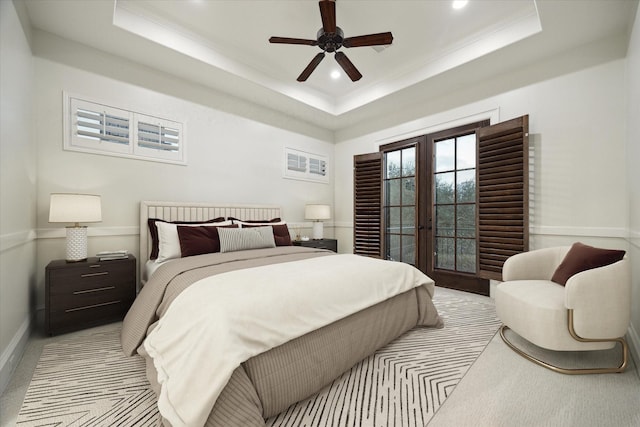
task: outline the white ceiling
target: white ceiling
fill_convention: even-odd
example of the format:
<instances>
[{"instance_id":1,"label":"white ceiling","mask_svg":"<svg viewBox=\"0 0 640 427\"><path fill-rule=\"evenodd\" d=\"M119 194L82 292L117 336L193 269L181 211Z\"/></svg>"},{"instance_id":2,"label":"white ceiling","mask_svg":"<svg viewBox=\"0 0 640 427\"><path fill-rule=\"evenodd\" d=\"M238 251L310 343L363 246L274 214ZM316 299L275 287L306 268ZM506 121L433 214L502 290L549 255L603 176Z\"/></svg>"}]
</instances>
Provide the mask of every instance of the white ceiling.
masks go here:
<instances>
[{"instance_id":1,"label":"white ceiling","mask_svg":"<svg viewBox=\"0 0 640 427\"><path fill-rule=\"evenodd\" d=\"M415 90L424 90L430 80L461 67L470 75L485 66L476 60L492 54L497 73L503 67L527 66L533 60L629 32L638 0L470 0L465 9L453 10L451 0L336 0L337 23L347 37L390 31L394 37L393 44L381 50L370 47L342 48L364 77L352 83L329 54L305 83L296 82L296 78L320 49L314 46L270 44L267 38L274 36L314 39L321 24L318 2L314 0L24 0L33 27L122 57L268 107L330 130L337 130L397 109L404 100L415 99ZM332 70L342 71L338 80L328 76Z\"/></svg>"}]
</instances>

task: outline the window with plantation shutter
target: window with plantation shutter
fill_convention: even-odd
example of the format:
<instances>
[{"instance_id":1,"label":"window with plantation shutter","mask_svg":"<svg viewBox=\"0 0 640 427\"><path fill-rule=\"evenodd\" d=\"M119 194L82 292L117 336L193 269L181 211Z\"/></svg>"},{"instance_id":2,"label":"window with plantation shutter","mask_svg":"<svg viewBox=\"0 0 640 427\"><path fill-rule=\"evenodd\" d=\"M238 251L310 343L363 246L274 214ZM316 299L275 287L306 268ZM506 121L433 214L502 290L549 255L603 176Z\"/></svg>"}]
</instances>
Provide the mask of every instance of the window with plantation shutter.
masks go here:
<instances>
[{"instance_id":1,"label":"window with plantation shutter","mask_svg":"<svg viewBox=\"0 0 640 427\"><path fill-rule=\"evenodd\" d=\"M382 153L372 153L354 156L354 253L377 258L383 258L382 189L383 163Z\"/></svg>"},{"instance_id":2,"label":"window with plantation shutter","mask_svg":"<svg viewBox=\"0 0 640 427\"><path fill-rule=\"evenodd\" d=\"M287 147L285 147L284 154L285 155L284 174L285 178L326 183L329 183L328 166L327 157L319 154L309 153Z\"/></svg>"},{"instance_id":3,"label":"window with plantation shutter","mask_svg":"<svg viewBox=\"0 0 640 427\"><path fill-rule=\"evenodd\" d=\"M477 130L478 146L478 247L479 276L487 279L502 280L502 266L508 257L528 250L529 243L528 166L528 114L521 117L491 126L481 128Z\"/></svg>"},{"instance_id":4,"label":"window with plantation shutter","mask_svg":"<svg viewBox=\"0 0 640 427\"><path fill-rule=\"evenodd\" d=\"M69 150L173 163L186 164L183 130L183 125L178 122L139 113L70 95L65 92L64 97L65 126L64 139L64 149Z\"/></svg>"}]
</instances>

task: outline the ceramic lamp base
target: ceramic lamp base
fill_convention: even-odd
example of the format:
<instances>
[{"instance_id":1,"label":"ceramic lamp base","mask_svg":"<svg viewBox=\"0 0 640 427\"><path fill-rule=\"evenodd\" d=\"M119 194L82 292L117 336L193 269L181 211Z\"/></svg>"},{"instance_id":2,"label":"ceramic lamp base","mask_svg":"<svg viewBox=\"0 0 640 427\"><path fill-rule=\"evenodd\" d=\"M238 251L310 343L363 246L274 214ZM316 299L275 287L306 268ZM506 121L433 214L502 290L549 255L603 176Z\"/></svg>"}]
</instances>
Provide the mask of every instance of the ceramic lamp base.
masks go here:
<instances>
[{"instance_id":1,"label":"ceramic lamp base","mask_svg":"<svg viewBox=\"0 0 640 427\"><path fill-rule=\"evenodd\" d=\"M313 239L322 239L323 237L323 222L319 221L317 221L313 223Z\"/></svg>"},{"instance_id":2,"label":"ceramic lamp base","mask_svg":"<svg viewBox=\"0 0 640 427\"><path fill-rule=\"evenodd\" d=\"M72 227L66 227L66 260L70 262L75 262L87 259L87 226L74 226Z\"/></svg>"}]
</instances>

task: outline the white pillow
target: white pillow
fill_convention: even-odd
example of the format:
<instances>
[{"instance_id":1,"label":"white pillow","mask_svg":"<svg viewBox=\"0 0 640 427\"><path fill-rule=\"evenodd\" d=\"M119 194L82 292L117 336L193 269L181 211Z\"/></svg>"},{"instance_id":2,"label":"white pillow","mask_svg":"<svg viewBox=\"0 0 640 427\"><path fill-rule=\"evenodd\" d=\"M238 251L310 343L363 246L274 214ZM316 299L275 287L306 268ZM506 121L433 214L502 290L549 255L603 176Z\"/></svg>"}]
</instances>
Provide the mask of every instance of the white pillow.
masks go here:
<instances>
[{"instance_id":1,"label":"white pillow","mask_svg":"<svg viewBox=\"0 0 640 427\"><path fill-rule=\"evenodd\" d=\"M220 228L218 232L220 239L220 244L221 252L229 252L250 249L271 248L276 246L273 234L273 228L270 226L263 227L241 228Z\"/></svg>"},{"instance_id":2,"label":"white pillow","mask_svg":"<svg viewBox=\"0 0 640 427\"><path fill-rule=\"evenodd\" d=\"M177 229L177 225L184 226L194 227L201 226L211 226L216 227L233 225L231 221L225 221L213 223L187 224L175 224L158 221L156 224L158 231L158 238L159 246L158 256L155 262L160 263L169 259L180 258L182 256Z\"/></svg>"}]
</instances>

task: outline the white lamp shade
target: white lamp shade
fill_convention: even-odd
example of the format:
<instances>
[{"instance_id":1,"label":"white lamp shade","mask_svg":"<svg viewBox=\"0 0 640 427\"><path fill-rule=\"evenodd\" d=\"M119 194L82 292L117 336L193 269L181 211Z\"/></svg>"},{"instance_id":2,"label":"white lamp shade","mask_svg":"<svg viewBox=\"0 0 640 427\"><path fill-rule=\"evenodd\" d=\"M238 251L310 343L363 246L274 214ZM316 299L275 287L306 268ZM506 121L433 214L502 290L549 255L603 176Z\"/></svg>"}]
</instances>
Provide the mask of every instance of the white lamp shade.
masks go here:
<instances>
[{"instance_id":1,"label":"white lamp shade","mask_svg":"<svg viewBox=\"0 0 640 427\"><path fill-rule=\"evenodd\" d=\"M50 195L50 201L49 222L56 223L74 223L75 226L66 228L66 259L71 262L80 261L87 258L87 230L86 226L79 226L79 223L98 222L102 221L101 214L101 199L99 195L77 194L67 194L55 193Z\"/></svg>"},{"instance_id":2,"label":"white lamp shade","mask_svg":"<svg viewBox=\"0 0 640 427\"><path fill-rule=\"evenodd\" d=\"M309 204L305 206L305 219L316 220L323 220L330 219L331 216L330 207L329 205L313 204Z\"/></svg>"},{"instance_id":3,"label":"white lamp shade","mask_svg":"<svg viewBox=\"0 0 640 427\"><path fill-rule=\"evenodd\" d=\"M67 194L55 193L50 195L50 201L49 222L54 223L78 223L99 222L102 220L101 213L101 197L97 195L79 194Z\"/></svg>"}]
</instances>

